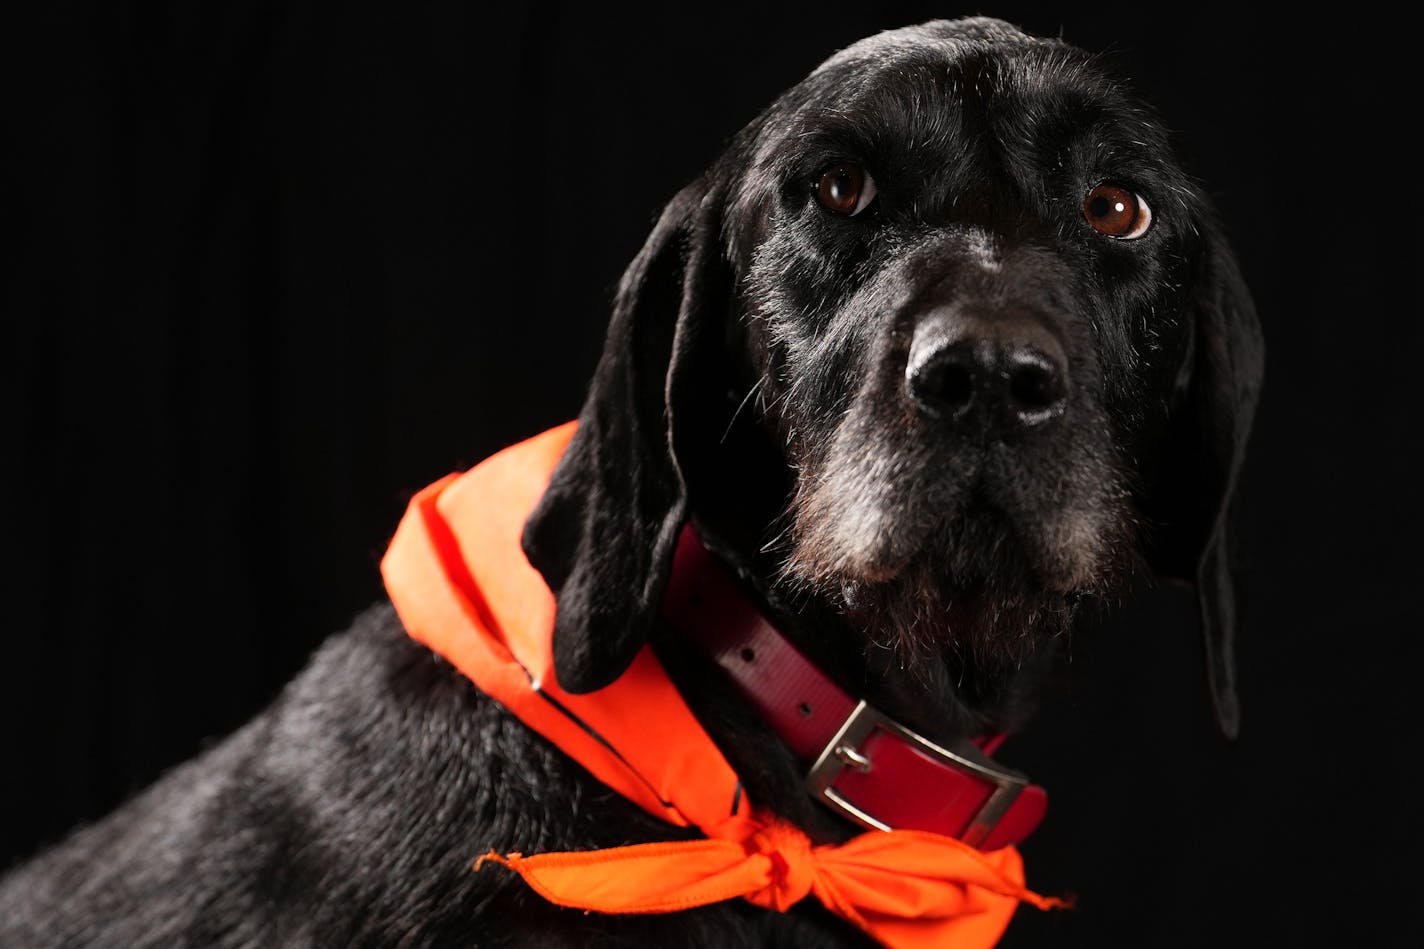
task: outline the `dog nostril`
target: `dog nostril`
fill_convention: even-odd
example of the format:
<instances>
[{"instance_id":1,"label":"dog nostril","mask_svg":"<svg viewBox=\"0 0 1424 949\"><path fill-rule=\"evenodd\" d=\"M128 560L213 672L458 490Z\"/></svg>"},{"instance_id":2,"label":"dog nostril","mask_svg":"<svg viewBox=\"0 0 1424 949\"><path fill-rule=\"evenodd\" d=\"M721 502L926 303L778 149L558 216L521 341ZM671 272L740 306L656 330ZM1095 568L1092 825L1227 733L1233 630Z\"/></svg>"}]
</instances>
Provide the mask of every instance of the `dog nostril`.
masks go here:
<instances>
[{"instance_id":1,"label":"dog nostril","mask_svg":"<svg viewBox=\"0 0 1424 949\"><path fill-rule=\"evenodd\" d=\"M910 392L916 402L933 415L960 416L966 411L974 399L976 384L973 356L965 347L953 346L939 352L910 370L908 379Z\"/></svg>"},{"instance_id":2,"label":"dog nostril","mask_svg":"<svg viewBox=\"0 0 1424 949\"><path fill-rule=\"evenodd\" d=\"M1007 380L1008 401L1019 421L1028 426L1038 425L1060 414L1065 405L1066 393L1062 372L1053 360L1031 349L1022 349L1010 354L1006 360L1005 373Z\"/></svg>"},{"instance_id":3,"label":"dog nostril","mask_svg":"<svg viewBox=\"0 0 1424 949\"><path fill-rule=\"evenodd\" d=\"M935 383L940 402L946 406L958 406L967 405L973 396L973 375L966 366L952 364L937 369L938 378Z\"/></svg>"},{"instance_id":4,"label":"dog nostril","mask_svg":"<svg viewBox=\"0 0 1424 949\"><path fill-rule=\"evenodd\" d=\"M1011 397L1019 406L1029 409L1040 409L1048 406L1057 401L1055 381L1052 373L1042 367L1030 364L1023 366L1011 373L1010 386Z\"/></svg>"}]
</instances>

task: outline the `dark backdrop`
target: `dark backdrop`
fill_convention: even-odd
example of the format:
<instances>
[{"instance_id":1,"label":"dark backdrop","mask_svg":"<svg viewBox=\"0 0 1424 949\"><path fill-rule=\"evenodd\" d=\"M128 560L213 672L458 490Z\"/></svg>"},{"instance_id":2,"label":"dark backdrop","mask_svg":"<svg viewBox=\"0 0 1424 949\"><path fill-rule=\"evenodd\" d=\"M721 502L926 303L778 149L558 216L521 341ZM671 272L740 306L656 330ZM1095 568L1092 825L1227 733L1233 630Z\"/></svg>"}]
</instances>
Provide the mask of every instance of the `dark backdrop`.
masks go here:
<instances>
[{"instance_id":1,"label":"dark backdrop","mask_svg":"<svg viewBox=\"0 0 1424 949\"><path fill-rule=\"evenodd\" d=\"M612 286L660 207L748 118L833 50L878 29L976 10L940 4L821 3L798 8L672 5L628 16L591 5L481 8L474 4L53 4L10 21L7 94L9 254L3 315L4 573L0 866L96 816L257 712L323 638L381 596L376 561L412 489L574 414L595 360ZM1268 382L1242 490L1251 602L1242 648L1245 731L1233 747L1214 737L1188 600L1170 591L1140 597L1124 622L1077 635L1065 686L1004 756L1049 786L1055 806L1026 852L1038 888L1081 893L1079 910L1047 918L1025 911L1009 941L1028 945L1393 945L1418 922L1407 910L1421 832L1413 780L1421 522L1415 461L1420 315L1401 278L1418 260L1418 175L1397 140L1419 116L1394 28L1349 11L1326 23L1229 10L1100 3L1076 11L1006 2L984 11L1105 53L1166 116L1191 167L1217 199L1261 311L1269 344Z\"/></svg>"}]
</instances>

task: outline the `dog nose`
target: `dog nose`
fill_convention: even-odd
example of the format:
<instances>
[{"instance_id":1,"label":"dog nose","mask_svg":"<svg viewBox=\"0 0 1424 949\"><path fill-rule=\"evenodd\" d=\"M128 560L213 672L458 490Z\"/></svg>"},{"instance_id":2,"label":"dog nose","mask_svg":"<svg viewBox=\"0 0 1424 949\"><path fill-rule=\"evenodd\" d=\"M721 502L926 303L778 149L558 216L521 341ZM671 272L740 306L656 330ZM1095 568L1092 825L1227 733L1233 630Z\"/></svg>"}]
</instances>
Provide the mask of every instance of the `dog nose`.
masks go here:
<instances>
[{"instance_id":1,"label":"dog nose","mask_svg":"<svg viewBox=\"0 0 1424 949\"><path fill-rule=\"evenodd\" d=\"M958 421L981 414L989 424L991 433L995 428L1022 431L1046 426L1062 415L1069 395L1068 364L1062 344L1041 320L1030 316L989 317L953 312L932 314L916 327L906 368L906 384L909 395L920 411L928 416Z\"/></svg>"}]
</instances>

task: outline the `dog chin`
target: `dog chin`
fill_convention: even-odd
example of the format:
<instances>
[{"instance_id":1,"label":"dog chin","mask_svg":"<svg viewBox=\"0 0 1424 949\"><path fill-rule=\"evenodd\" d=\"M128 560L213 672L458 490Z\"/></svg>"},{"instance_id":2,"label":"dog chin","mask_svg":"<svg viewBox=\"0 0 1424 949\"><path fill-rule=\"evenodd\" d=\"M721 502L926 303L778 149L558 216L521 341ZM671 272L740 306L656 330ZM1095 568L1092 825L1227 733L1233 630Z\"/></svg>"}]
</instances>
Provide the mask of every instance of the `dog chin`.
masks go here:
<instances>
[{"instance_id":1,"label":"dog chin","mask_svg":"<svg viewBox=\"0 0 1424 949\"><path fill-rule=\"evenodd\" d=\"M899 584L910 576L923 593L938 591L962 594L988 589L1009 591L1016 601L1047 595L1069 596L1105 592L1112 585L1115 551L1123 549L1119 518L1104 516L1094 509L1058 511L1046 516L1011 516L995 505L961 502L959 511L938 521L925 515L931 505L913 506L907 517L897 517L883 507L863 504L851 508L855 516L829 523L817 518L798 518L807 528L797 531L783 574L794 584L827 592L848 591Z\"/></svg>"},{"instance_id":2,"label":"dog chin","mask_svg":"<svg viewBox=\"0 0 1424 949\"><path fill-rule=\"evenodd\" d=\"M956 587L927 564L916 563L892 581L843 586L841 604L847 621L863 636L868 659L896 666L931 692L941 692L945 683L953 683L953 692L967 708L991 715L1025 669L1035 667L1069 631L1081 598L1074 595L1005 584Z\"/></svg>"},{"instance_id":3,"label":"dog chin","mask_svg":"<svg viewBox=\"0 0 1424 949\"><path fill-rule=\"evenodd\" d=\"M1069 629L1079 602L1115 590L1117 571L1106 551L1122 548L1099 518L1062 515L1044 519L1031 532L994 509L976 508L928 531L921 530L911 553L890 559L885 545L838 550L834 560L812 555L812 530L794 548L783 573L785 583L828 599L864 637L868 653L892 654L900 667L936 678L948 673L959 681L974 680L976 691L989 694Z\"/></svg>"}]
</instances>

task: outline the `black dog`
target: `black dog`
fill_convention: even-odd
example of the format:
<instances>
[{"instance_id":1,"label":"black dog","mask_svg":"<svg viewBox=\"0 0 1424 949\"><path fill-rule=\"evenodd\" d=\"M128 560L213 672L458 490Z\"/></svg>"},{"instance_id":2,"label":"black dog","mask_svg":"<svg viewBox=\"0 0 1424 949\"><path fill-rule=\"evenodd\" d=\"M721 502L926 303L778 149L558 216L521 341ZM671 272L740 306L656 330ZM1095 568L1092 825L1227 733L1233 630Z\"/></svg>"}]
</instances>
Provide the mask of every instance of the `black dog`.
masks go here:
<instances>
[{"instance_id":1,"label":"black dog","mask_svg":"<svg viewBox=\"0 0 1424 949\"><path fill-rule=\"evenodd\" d=\"M837 54L750 124L709 172L674 198L622 282L601 364L574 439L525 532L525 550L557 596L556 658L559 683L572 692L597 689L615 678L650 640L754 799L824 841L859 832L805 793L805 767L657 617L679 526L688 519L794 641L847 688L921 733L944 743L1019 725L1034 678L1081 601L1108 596L1135 572L1184 577L1198 585L1212 694L1223 731L1237 729L1232 643L1236 623L1227 552L1230 497L1258 391L1262 352L1252 305L1205 199L1173 159L1163 129L1083 52L977 18L882 33ZM579 850L687 836L612 793L405 635L391 608L381 605L327 645L269 711L114 814L14 872L0 884L0 945L859 945L866 937L807 900L782 915L736 900L671 916L606 917L553 908L509 872L470 871L481 852Z\"/></svg>"}]
</instances>

